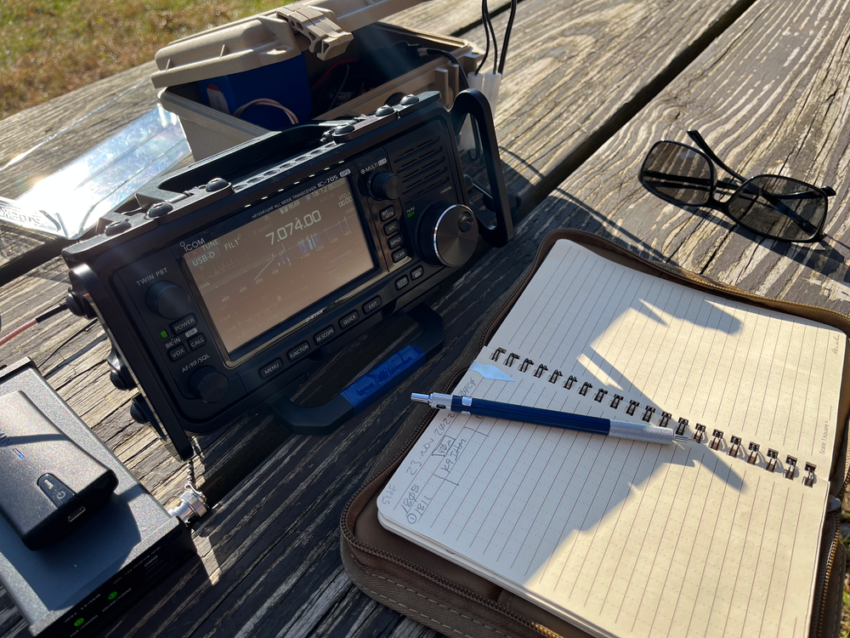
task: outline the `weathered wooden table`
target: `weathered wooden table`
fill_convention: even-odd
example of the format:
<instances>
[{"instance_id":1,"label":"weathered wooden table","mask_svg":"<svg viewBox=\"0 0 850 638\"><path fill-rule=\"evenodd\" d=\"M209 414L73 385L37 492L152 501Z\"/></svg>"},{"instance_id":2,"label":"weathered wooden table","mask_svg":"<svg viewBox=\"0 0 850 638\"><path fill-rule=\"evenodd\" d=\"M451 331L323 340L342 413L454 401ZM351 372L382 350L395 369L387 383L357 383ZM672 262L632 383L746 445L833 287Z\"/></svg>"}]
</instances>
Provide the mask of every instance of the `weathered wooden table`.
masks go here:
<instances>
[{"instance_id":1,"label":"weathered wooden table","mask_svg":"<svg viewBox=\"0 0 850 638\"><path fill-rule=\"evenodd\" d=\"M523 219L510 246L484 252L432 305L445 318L446 346L408 382L329 437L290 436L269 414L248 415L221 433L197 438L199 486L216 507L193 531L201 559L187 564L133 607L107 635L279 635L422 636L434 633L374 602L351 584L340 565L337 521L344 506L410 409L409 388L427 388L467 343L483 310L523 273L546 232L564 226L584 229L618 241L652 259L672 263L765 295L849 312L850 219L845 176L850 162L850 6L837 0L645 2L524 0L520 3L496 121L508 185L524 197ZM824 241L810 246L761 239L711 211L678 209L646 193L636 180L639 163L653 142L663 138L685 141L689 128L698 128L726 162L747 176L771 171L835 188ZM169 457L154 434L128 417L130 394L117 391L107 379L108 340L98 325L69 315L41 324L0 349L2 363L30 355L54 387L163 503L177 494L184 480L183 466ZM29 156L15 174L0 173L0 195L13 196L25 189L28 177L49 172L154 104L148 64L0 122L0 164L73 123L65 153ZM5 331L59 301L68 283L55 240L3 227L0 239L0 313ZM404 318L394 320L384 341L366 338L339 356L299 390L298 399L308 401L341 386L353 373L351 351L364 363L392 350L412 327ZM395 23L484 41L476 4L437 0L395 17ZM0 635L26 635L26 624L0 589ZM506 21L504 0L494 21L498 33Z\"/></svg>"}]
</instances>

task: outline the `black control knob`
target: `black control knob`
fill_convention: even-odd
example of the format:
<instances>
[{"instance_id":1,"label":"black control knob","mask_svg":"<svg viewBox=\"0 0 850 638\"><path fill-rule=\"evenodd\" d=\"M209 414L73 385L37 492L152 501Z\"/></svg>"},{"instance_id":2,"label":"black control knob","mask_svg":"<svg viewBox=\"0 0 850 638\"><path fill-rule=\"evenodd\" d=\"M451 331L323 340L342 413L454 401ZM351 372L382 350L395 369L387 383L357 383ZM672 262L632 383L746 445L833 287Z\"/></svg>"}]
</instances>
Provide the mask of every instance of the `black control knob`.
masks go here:
<instances>
[{"instance_id":1,"label":"black control knob","mask_svg":"<svg viewBox=\"0 0 850 638\"><path fill-rule=\"evenodd\" d=\"M190 305L190 298L187 292L177 285L169 281L161 281L154 284L149 288L145 298L147 306L151 311L160 316L167 319L176 319L182 317L188 312Z\"/></svg>"},{"instance_id":2,"label":"black control knob","mask_svg":"<svg viewBox=\"0 0 850 638\"><path fill-rule=\"evenodd\" d=\"M214 403L223 399L227 394L229 387L229 382L226 376L219 372L214 368L210 366L204 366L193 373L189 381L189 385L192 392L206 403Z\"/></svg>"},{"instance_id":3,"label":"black control knob","mask_svg":"<svg viewBox=\"0 0 850 638\"><path fill-rule=\"evenodd\" d=\"M392 173L375 171L368 177L368 187L370 196L374 199L379 200L393 200L397 199L401 196L403 189L403 183L401 178Z\"/></svg>"},{"instance_id":4,"label":"black control knob","mask_svg":"<svg viewBox=\"0 0 850 638\"><path fill-rule=\"evenodd\" d=\"M476 247L478 238L478 225L474 213L465 205L439 202L426 209L418 226L417 241L420 254L425 261L432 264L453 267L460 267L470 258Z\"/></svg>"}]
</instances>

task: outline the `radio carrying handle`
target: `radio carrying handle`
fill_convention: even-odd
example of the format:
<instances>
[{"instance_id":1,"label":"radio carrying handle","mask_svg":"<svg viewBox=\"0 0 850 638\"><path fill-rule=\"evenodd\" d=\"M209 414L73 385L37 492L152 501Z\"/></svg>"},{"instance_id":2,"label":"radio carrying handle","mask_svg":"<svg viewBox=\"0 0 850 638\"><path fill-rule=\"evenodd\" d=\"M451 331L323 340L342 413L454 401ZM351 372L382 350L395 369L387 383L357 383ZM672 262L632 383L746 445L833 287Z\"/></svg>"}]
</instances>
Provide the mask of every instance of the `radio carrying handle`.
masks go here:
<instances>
[{"instance_id":1,"label":"radio carrying handle","mask_svg":"<svg viewBox=\"0 0 850 638\"><path fill-rule=\"evenodd\" d=\"M444 338L443 320L440 315L425 304L420 304L407 313L422 327L422 333L409 344L405 346L350 384L332 399L323 405L311 408L299 406L285 396L270 404L272 411L282 419L292 434L326 435L334 431L347 420L363 410L398 384L417 369L434 353L442 347Z\"/></svg>"},{"instance_id":2,"label":"radio carrying handle","mask_svg":"<svg viewBox=\"0 0 850 638\"><path fill-rule=\"evenodd\" d=\"M481 92L475 89L470 89L459 92L450 111L455 134L459 134L467 116L471 117L478 129L483 149L482 155L489 181L496 217L496 226L487 225L477 214L480 234L489 245L495 247L504 247L513 236L514 232L510 209L495 132L493 117L488 100Z\"/></svg>"}]
</instances>

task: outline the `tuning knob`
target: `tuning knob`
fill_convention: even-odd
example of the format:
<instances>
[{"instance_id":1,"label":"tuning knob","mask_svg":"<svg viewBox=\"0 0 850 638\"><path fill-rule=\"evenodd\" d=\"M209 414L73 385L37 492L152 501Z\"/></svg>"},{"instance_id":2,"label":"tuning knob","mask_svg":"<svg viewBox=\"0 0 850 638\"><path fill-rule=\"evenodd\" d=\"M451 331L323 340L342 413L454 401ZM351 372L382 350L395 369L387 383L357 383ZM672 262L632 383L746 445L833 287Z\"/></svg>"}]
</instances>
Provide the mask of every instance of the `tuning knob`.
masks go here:
<instances>
[{"instance_id":1,"label":"tuning knob","mask_svg":"<svg viewBox=\"0 0 850 638\"><path fill-rule=\"evenodd\" d=\"M418 231L418 245L422 258L428 263L453 267L459 267L467 261L475 249L478 238L478 227L476 218L470 209L464 205L440 202L428 207L421 220Z\"/></svg>"},{"instance_id":2,"label":"tuning knob","mask_svg":"<svg viewBox=\"0 0 850 638\"><path fill-rule=\"evenodd\" d=\"M161 281L152 285L148 290L146 294L146 304L152 312L166 319L176 319L181 317L186 314L190 306L190 298L187 292L177 285L169 281Z\"/></svg>"},{"instance_id":3,"label":"tuning knob","mask_svg":"<svg viewBox=\"0 0 850 638\"><path fill-rule=\"evenodd\" d=\"M379 200L393 200L397 199L401 196L403 188L403 183L400 177L392 173L376 171L368 177L368 188L370 196L374 199Z\"/></svg>"},{"instance_id":4,"label":"tuning knob","mask_svg":"<svg viewBox=\"0 0 850 638\"><path fill-rule=\"evenodd\" d=\"M210 366L204 366L193 373L189 381L189 385L192 392L206 403L214 403L219 401L225 397L229 388L229 382L226 376L217 371L216 369Z\"/></svg>"}]
</instances>

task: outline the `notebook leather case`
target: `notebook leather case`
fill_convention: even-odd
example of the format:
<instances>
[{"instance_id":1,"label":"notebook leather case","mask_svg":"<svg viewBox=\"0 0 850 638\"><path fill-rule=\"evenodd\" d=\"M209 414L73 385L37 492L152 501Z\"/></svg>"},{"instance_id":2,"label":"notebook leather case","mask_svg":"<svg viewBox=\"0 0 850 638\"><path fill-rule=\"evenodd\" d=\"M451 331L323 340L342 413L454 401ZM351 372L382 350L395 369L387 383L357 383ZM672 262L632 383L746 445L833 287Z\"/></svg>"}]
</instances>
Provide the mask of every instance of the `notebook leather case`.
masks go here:
<instances>
[{"instance_id":1,"label":"notebook leather case","mask_svg":"<svg viewBox=\"0 0 850 638\"><path fill-rule=\"evenodd\" d=\"M341 516L341 556L346 572L358 587L375 600L447 636L489 637L493 636L586 638L589 634L492 583L384 529L378 521L377 497L436 412L423 404L412 412L377 460L365 483L347 504ZM556 241L566 238L631 268L698 289L827 324L843 331L850 339L850 317L821 308L769 299L714 281L670 265L651 262L598 235L567 229L555 231L545 238L531 267L513 288L496 301L454 367L445 371L433 391L450 392L484 345L486 345ZM830 502L824 525L810 636L814 638L834 637L839 635L846 556L840 533L841 502L848 479L848 418L850 414L850 391L843 390L839 405L839 438L830 473ZM844 361L843 379L850 378L850 347Z\"/></svg>"}]
</instances>

